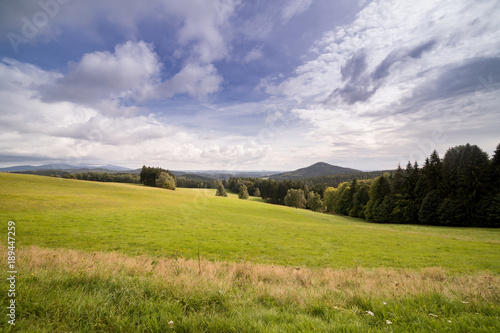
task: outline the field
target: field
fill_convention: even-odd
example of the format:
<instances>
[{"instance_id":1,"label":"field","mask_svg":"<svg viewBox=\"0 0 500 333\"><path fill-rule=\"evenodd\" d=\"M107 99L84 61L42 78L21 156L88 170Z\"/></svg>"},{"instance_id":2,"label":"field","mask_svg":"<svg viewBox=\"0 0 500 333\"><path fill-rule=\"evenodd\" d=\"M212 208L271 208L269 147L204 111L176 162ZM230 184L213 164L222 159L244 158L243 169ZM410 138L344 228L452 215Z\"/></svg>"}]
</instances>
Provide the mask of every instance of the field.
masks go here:
<instances>
[{"instance_id":1,"label":"field","mask_svg":"<svg viewBox=\"0 0 500 333\"><path fill-rule=\"evenodd\" d=\"M179 189L172 191L127 184L99 183L0 173L0 222L4 254L7 250L7 221L16 222L16 264L20 273L16 281L16 329L35 332L100 331L162 332L166 331L251 332L331 331L492 332L500 330L500 232L495 229L451 228L371 224L355 219L266 204L257 198L244 201L231 194L228 198L214 197L215 190ZM3 281L2 304L7 304L8 283ZM4 319L0 326L4 330L12 329ZM2 306L2 318L5 318L6 306ZM8 267L4 255L2 267Z\"/></svg>"}]
</instances>

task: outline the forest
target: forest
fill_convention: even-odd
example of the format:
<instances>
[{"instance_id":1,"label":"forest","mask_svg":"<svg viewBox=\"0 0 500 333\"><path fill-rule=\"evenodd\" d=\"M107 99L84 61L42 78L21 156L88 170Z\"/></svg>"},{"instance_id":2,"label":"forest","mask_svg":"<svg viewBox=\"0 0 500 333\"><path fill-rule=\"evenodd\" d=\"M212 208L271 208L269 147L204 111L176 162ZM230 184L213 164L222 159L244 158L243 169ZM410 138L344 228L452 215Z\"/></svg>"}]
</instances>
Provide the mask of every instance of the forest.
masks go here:
<instances>
[{"instance_id":1,"label":"forest","mask_svg":"<svg viewBox=\"0 0 500 333\"><path fill-rule=\"evenodd\" d=\"M258 190L262 199L269 203L363 218L370 222L383 223L494 227L500 227L500 145L497 146L494 156L490 159L488 154L475 145L467 144L450 148L442 159L435 150L425 161L422 167L415 163L408 162L405 169L400 166L395 170L371 179L358 179L354 174L318 178L324 181L298 180L283 180L279 181L254 178L232 178L223 184L231 191L237 193L243 184L252 196ZM351 178L351 180L325 188L327 182L340 177Z\"/></svg>"},{"instance_id":2,"label":"forest","mask_svg":"<svg viewBox=\"0 0 500 333\"><path fill-rule=\"evenodd\" d=\"M325 192L324 198L327 211L350 216L363 218L371 222L384 223L494 227L500 227L500 146L499 144L491 160L485 152L475 145L468 144L450 148L441 159L435 150L420 169L417 163L408 163L405 169L399 167L391 174L387 173L373 180L363 181L354 180L342 184L336 188L328 188Z\"/></svg>"}]
</instances>

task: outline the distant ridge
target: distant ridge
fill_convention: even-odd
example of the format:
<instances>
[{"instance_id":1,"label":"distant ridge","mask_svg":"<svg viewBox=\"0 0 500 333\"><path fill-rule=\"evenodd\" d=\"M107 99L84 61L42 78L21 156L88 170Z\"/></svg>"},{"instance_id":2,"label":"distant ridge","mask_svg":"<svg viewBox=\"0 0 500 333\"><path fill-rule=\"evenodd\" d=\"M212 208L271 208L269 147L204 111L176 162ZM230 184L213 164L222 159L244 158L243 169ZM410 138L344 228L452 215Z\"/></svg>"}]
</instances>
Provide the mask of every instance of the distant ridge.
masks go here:
<instances>
[{"instance_id":1,"label":"distant ridge","mask_svg":"<svg viewBox=\"0 0 500 333\"><path fill-rule=\"evenodd\" d=\"M333 165L323 162L318 162L308 167L302 168L297 170L274 175L269 178L275 180L296 179L325 176L332 175L348 174L353 173L358 173L363 171L355 169L347 168Z\"/></svg>"},{"instance_id":2,"label":"distant ridge","mask_svg":"<svg viewBox=\"0 0 500 333\"><path fill-rule=\"evenodd\" d=\"M30 171L53 170L89 170L87 171L96 170L100 170L123 171L131 171L131 169L119 166L112 165L100 166L71 165L65 164L48 164L44 165L37 166L27 165L22 165L4 168L0 168L0 172L21 172Z\"/></svg>"}]
</instances>

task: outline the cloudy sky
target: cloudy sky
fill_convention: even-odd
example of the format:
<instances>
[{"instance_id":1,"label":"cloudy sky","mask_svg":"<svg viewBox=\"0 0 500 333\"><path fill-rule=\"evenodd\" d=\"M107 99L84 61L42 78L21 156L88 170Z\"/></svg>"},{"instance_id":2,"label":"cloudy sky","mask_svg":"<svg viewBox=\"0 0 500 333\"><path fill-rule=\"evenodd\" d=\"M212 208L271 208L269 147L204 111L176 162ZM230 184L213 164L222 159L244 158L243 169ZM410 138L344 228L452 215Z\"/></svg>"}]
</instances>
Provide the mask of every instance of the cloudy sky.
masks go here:
<instances>
[{"instance_id":1,"label":"cloudy sky","mask_svg":"<svg viewBox=\"0 0 500 333\"><path fill-rule=\"evenodd\" d=\"M476 144L491 155L500 139L500 3L496 0L405 1L397 0L161 0L139 1L1 0L0 5L0 165L60 163L102 165L110 163L135 168L144 164L172 169L291 170L320 161L365 170L388 169L415 159L421 163L436 148L442 157L449 147L467 143Z\"/></svg>"}]
</instances>

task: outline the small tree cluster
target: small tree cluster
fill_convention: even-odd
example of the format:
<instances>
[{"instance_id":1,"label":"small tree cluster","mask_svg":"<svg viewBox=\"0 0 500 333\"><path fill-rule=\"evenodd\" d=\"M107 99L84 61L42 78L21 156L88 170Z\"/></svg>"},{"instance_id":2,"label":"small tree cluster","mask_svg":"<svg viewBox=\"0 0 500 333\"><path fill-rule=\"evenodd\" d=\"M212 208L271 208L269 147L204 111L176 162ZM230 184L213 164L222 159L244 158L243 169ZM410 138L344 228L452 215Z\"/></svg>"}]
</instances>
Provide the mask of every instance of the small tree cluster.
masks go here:
<instances>
[{"instance_id":1,"label":"small tree cluster","mask_svg":"<svg viewBox=\"0 0 500 333\"><path fill-rule=\"evenodd\" d=\"M147 186L158 187L172 190L176 190L176 180L174 175L170 171L159 168L149 167L143 166L140 175L140 182Z\"/></svg>"},{"instance_id":2,"label":"small tree cluster","mask_svg":"<svg viewBox=\"0 0 500 333\"><path fill-rule=\"evenodd\" d=\"M304 192L302 189L288 189L287 194L284 199L284 202L286 206L298 208L305 208L307 203L307 201L305 197Z\"/></svg>"}]
</instances>

